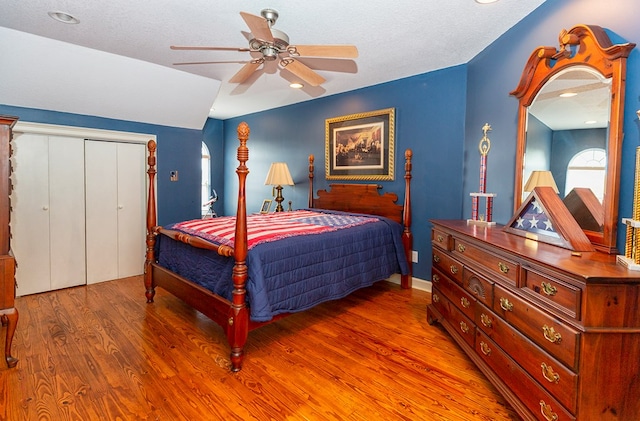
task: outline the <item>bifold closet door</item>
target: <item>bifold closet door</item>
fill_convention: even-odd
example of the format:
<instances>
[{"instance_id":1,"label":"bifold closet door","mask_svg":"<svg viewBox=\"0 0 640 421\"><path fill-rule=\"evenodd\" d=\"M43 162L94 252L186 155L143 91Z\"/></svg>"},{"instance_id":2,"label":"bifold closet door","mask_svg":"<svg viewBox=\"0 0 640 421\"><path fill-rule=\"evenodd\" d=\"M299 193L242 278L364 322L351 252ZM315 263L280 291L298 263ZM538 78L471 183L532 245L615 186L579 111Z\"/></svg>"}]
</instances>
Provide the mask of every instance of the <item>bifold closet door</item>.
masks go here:
<instances>
[{"instance_id":1,"label":"bifold closet door","mask_svg":"<svg viewBox=\"0 0 640 421\"><path fill-rule=\"evenodd\" d=\"M119 240L118 257L118 277L121 278L143 274L146 248L146 196L147 192L146 185L146 144L118 143L118 236Z\"/></svg>"},{"instance_id":2,"label":"bifold closet door","mask_svg":"<svg viewBox=\"0 0 640 421\"><path fill-rule=\"evenodd\" d=\"M14 137L13 165L13 181L11 223L12 240L11 246L17 265L16 271L17 295L27 295L86 283L85 261L84 196L84 141L79 139L30 134L21 134Z\"/></svg>"},{"instance_id":3,"label":"bifold closet door","mask_svg":"<svg viewBox=\"0 0 640 421\"><path fill-rule=\"evenodd\" d=\"M86 245L87 265L87 284L142 274L145 254L145 152L145 144L107 142L86 140L85 144L86 180L86 223L87 241Z\"/></svg>"}]
</instances>

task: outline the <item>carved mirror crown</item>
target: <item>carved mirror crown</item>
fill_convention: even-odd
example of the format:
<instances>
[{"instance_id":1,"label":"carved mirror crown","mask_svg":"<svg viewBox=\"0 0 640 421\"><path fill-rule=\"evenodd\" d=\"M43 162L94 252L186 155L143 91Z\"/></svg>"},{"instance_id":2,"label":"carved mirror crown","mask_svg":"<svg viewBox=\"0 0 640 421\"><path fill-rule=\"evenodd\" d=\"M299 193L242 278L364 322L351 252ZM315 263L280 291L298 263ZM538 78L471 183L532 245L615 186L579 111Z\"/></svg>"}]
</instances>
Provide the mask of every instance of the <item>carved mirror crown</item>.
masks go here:
<instances>
[{"instance_id":1,"label":"carved mirror crown","mask_svg":"<svg viewBox=\"0 0 640 421\"><path fill-rule=\"evenodd\" d=\"M534 50L525 66L518 87L510 93L519 99L518 125L514 198L514 210L518 209L525 197L523 189L530 173L535 170L551 171L560 190L561 197L596 249L609 253L616 253L618 202L626 65L626 59L636 44L630 43L613 45L605 31L601 27L592 25L578 25L568 30L561 30L559 37L559 48L542 46ZM570 166L571 158L591 163ZM581 221L589 208L595 214L585 218L589 223ZM593 175L597 180L591 185L582 185ZM591 126L583 126L590 119ZM589 175L580 172L586 168ZM593 220L601 222L594 227ZM577 168L573 173L568 172L572 168Z\"/></svg>"}]
</instances>

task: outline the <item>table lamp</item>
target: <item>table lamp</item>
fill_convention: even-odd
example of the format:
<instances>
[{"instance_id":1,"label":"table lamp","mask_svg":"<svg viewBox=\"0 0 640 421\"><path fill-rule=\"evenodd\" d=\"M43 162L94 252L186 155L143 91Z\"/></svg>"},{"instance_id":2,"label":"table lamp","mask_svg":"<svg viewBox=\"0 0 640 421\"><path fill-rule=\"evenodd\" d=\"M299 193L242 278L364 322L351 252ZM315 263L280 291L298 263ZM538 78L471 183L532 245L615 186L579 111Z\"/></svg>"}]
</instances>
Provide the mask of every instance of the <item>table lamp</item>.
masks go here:
<instances>
[{"instance_id":1,"label":"table lamp","mask_svg":"<svg viewBox=\"0 0 640 421\"><path fill-rule=\"evenodd\" d=\"M265 185L270 185L275 186L277 193L275 200L277 204L275 212L283 211L282 203L284 200L282 193L283 185L295 185L290 174L287 164L283 162L273 162L271 165L265 181Z\"/></svg>"}]
</instances>

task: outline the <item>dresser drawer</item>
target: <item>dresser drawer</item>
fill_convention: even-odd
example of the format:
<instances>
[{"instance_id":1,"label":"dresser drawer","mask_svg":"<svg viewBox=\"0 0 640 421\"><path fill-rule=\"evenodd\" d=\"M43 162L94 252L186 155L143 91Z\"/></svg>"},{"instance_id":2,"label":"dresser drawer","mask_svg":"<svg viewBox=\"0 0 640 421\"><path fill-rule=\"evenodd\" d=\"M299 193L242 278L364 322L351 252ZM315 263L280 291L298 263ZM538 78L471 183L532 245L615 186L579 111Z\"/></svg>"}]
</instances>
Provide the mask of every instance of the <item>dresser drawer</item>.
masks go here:
<instances>
[{"instance_id":1,"label":"dresser drawer","mask_svg":"<svg viewBox=\"0 0 640 421\"><path fill-rule=\"evenodd\" d=\"M568 411L553 397L530 377L516 362L503 352L499 346L478 329L476 332L476 351L482 359L514 393L518 396L527 408L540 420L558 421L569 420L575 420L575 417Z\"/></svg>"},{"instance_id":2,"label":"dresser drawer","mask_svg":"<svg viewBox=\"0 0 640 421\"><path fill-rule=\"evenodd\" d=\"M452 239L451 235L447 233L436 228L432 228L432 242L436 244L440 247L450 252L452 245Z\"/></svg>"},{"instance_id":3,"label":"dresser drawer","mask_svg":"<svg viewBox=\"0 0 640 421\"><path fill-rule=\"evenodd\" d=\"M436 247L433 247L433 263L434 267L438 268L440 271L456 281L458 284L462 285L462 272L463 267L461 263L458 262L449 256L444 252Z\"/></svg>"},{"instance_id":4,"label":"dresser drawer","mask_svg":"<svg viewBox=\"0 0 640 421\"><path fill-rule=\"evenodd\" d=\"M452 253L460 255L467 259L471 259L491 275L497 275L511 285L516 286L518 281L519 265L515 262L498 255L492 253L486 250L476 247L461 239L454 237L454 241Z\"/></svg>"},{"instance_id":5,"label":"dresser drawer","mask_svg":"<svg viewBox=\"0 0 640 421\"><path fill-rule=\"evenodd\" d=\"M573 369L577 369L577 359L580 334L565 324L557 320L551 315L541 310L496 284L493 310L500 316L521 332L569 367Z\"/></svg>"},{"instance_id":6,"label":"dresser drawer","mask_svg":"<svg viewBox=\"0 0 640 421\"><path fill-rule=\"evenodd\" d=\"M445 297L447 296L435 287L432 294L432 303L441 314L453 327L458 335L464 339L470 347L474 348L475 334L476 328L472 320L468 318L450 301Z\"/></svg>"},{"instance_id":7,"label":"dresser drawer","mask_svg":"<svg viewBox=\"0 0 640 421\"><path fill-rule=\"evenodd\" d=\"M518 363L523 369L564 406L572 412L576 412L576 398L578 379L578 375L566 367L519 332L483 305L477 303L475 321L477 328L481 330L497 344L501 349Z\"/></svg>"},{"instance_id":8,"label":"dresser drawer","mask_svg":"<svg viewBox=\"0 0 640 421\"><path fill-rule=\"evenodd\" d=\"M493 305L493 283L482 276L477 274L473 271L466 267L463 267L463 287L480 301L490 307Z\"/></svg>"},{"instance_id":9,"label":"dresser drawer","mask_svg":"<svg viewBox=\"0 0 640 421\"><path fill-rule=\"evenodd\" d=\"M469 318L473 319L475 315L475 311L476 299L468 292L463 289L445 276L443 275L439 275L440 280L438 281L437 286L438 290L464 314ZM434 268L434 274L438 275L438 270Z\"/></svg>"},{"instance_id":10,"label":"dresser drawer","mask_svg":"<svg viewBox=\"0 0 640 421\"><path fill-rule=\"evenodd\" d=\"M552 307L561 311L573 318L580 319L581 290L571 285L564 283L557 279L548 276L539 272L532 268L526 267L523 271L523 288L532 293L538 298L540 298Z\"/></svg>"}]
</instances>

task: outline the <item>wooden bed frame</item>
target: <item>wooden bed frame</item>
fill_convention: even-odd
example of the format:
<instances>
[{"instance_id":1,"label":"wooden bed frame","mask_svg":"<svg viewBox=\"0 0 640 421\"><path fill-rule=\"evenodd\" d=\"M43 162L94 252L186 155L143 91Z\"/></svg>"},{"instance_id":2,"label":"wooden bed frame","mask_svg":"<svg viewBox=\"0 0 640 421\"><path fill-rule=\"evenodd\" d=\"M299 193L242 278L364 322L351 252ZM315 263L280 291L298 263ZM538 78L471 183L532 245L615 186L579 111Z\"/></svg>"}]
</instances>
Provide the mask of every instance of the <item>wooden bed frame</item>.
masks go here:
<instances>
[{"instance_id":1,"label":"wooden bed frame","mask_svg":"<svg viewBox=\"0 0 640 421\"><path fill-rule=\"evenodd\" d=\"M282 318L287 314L279 315L267 322L251 322L246 302L246 291L245 287L248 276L246 263L247 249L247 221L245 187L248 170L246 163L248 159L248 149L246 144L251 130L245 122L239 124L237 132L240 145L237 150L239 187L235 234L235 247L219 246L189 235L157 226L155 190L156 160L156 144L153 140L148 143L148 166L149 186L147 218L146 257L144 271L145 294L148 303L152 303L155 293L155 287L161 287L202 313L221 326L225 332L231 351L230 357L232 370L237 372L241 369L244 356L244 348L249 331ZM394 193L379 194L377 190L381 187L374 184L361 184L331 185L331 191L319 190L317 199L313 199L313 156L309 156L309 207L349 211L384 216L403 224L404 228L402 239L410 273L402 276L401 284L403 288L411 288L411 265L412 235L410 230L411 218L410 208L411 150L405 152L405 195L404 206L394 204L398 198ZM232 301L223 298L157 264L154 251L155 239L158 234L162 234L196 247L212 250L223 256L233 257L235 261L232 274L234 288Z\"/></svg>"}]
</instances>

